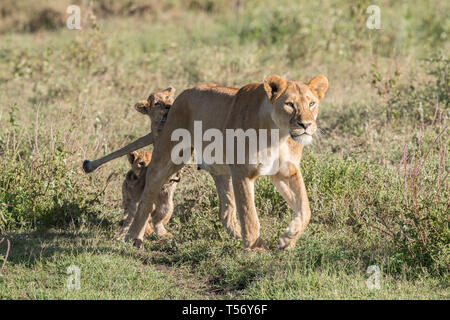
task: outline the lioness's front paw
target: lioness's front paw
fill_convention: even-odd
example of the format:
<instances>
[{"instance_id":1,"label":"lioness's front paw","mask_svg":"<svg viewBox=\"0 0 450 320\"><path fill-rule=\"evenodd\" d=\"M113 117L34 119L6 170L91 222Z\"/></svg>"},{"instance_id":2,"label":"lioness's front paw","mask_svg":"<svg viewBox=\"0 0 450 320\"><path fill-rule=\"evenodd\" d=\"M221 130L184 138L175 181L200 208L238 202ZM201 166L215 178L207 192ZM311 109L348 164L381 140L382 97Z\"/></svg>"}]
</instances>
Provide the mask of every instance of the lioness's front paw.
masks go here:
<instances>
[{"instance_id":1,"label":"lioness's front paw","mask_svg":"<svg viewBox=\"0 0 450 320\"><path fill-rule=\"evenodd\" d=\"M244 249L244 253L245 255L249 255L259 253L263 253L267 251L266 248L262 247L257 247L259 248L246 248Z\"/></svg>"},{"instance_id":2,"label":"lioness's front paw","mask_svg":"<svg viewBox=\"0 0 450 320\"><path fill-rule=\"evenodd\" d=\"M235 224L233 227L227 228L226 226L228 233L229 233L231 237L238 239L242 239L241 228L239 224Z\"/></svg>"},{"instance_id":3,"label":"lioness's front paw","mask_svg":"<svg viewBox=\"0 0 450 320\"><path fill-rule=\"evenodd\" d=\"M159 224L155 226L154 229L155 232L158 237L163 238L173 237L173 235L165 229L165 227L161 224Z\"/></svg>"},{"instance_id":4,"label":"lioness's front paw","mask_svg":"<svg viewBox=\"0 0 450 320\"><path fill-rule=\"evenodd\" d=\"M250 246L245 247L244 250L245 253L256 252L263 252L267 250L268 248L265 243L263 239L259 238Z\"/></svg>"},{"instance_id":5,"label":"lioness's front paw","mask_svg":"<svg viewBox=\"0 0 450 320\"><path fill-rule=\"evenodd\" d=\"M283 233L285 234L281 235L278 241L278 249L282 250L286 250L291 248L294 247L294 246L296 242L296 237L292 237L289 233Z\"/></svg>"},{"instance_id":6,"label":"lioness's front paw","mask_svg":"<svg viewBox=\"0 0 450 320\"><path fill-rule=\"evenodd\" d=\"M173 234L167 231L164 235L159 235L159 237L166 238L172 238L173 236Z\"/></svg>"}]
</instances>

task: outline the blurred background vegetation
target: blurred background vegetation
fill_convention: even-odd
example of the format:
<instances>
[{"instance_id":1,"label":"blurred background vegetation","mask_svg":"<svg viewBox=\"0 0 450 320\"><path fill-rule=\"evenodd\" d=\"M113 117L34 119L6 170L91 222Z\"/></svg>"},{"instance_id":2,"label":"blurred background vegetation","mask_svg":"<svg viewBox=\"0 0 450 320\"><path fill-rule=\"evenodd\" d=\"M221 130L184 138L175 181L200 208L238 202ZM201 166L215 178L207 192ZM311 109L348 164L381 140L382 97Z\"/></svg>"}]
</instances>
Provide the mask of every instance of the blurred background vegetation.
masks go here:
<instances>
[{"instance_id":1,"label":"blurred background vegetation","mask_svg":"<svg viewBox=\"0 0 450 320\"><path fill-rule=\"evenodd\" d=\"M220 298L448 298L449 230L448 146L450 18L448 1L274 1L239 0L235 1L189 0L144 1L80 0L2 0L0 10L0 232L15 244L0 282L0 297L65 298L177 298L181 297ZM312 208L312 222L293 251L280 253L275 250L276 241L292 214L266 177L259 180L256 199L264 235L272 250L263 256L243 257L239 241L229 240L218 221L218 200L210 177L189 167L177 191L175 215L168 227L175 237L167 242L153 238L145 243L149 256L111 241L121 216L121 184L128 162L118 160L89 175L82 174L81 160L97 158L149 132L149 121L135 112L132 106L151 92L173 85L179 93L190 86L210 82L236 87L259 80L272 73L306 82L318 73L328 76L330 87L321 105L319 120L320 134L306 151L302 167ZM61 289L61 269L74 261L91 270L93 281L79 293L69 293ZM365 287L366 268L373 263L383 270L383 289L372 292ZM80 5L82 30L69 30L66 26L68 4ZM373 3L381 8L381 30L366 28L366 8ZM142 265L134 261L141 261L150 275L132 286ZM102 290L101 282L113 277L118 284ZM112 274L95 271L104 266L113 261ZM128 264L131 278L115 278ZM0 243L0 266L6 246ZM36 284L26 290L29 281Z\"/></svg>"}]
</instances>

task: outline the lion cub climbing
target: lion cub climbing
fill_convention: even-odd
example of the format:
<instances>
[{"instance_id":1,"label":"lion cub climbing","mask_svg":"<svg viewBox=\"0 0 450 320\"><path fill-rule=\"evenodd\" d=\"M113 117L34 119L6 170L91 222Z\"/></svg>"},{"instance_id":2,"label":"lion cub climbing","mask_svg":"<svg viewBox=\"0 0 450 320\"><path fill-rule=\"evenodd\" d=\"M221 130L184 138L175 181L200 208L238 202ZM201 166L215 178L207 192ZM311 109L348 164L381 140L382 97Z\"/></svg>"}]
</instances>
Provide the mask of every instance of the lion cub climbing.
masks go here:
<instances>
[{"instance_id":1,"label":"lion cub climbing","mask_svg":"<svg viewBox=\"0 0 450 320\"><path fill-rule=\"evenodd\" d=\"M116 239L123 239L127 233L136 213L141 196L145 184L147 167L151 160L152 154L146 151L139 152L135 151L126 155L132 168L128 172L122 186L122 203L124 211L124 216L121 222L122 229ZM155 210L152 212L149 220L146 224L145 234L148 235L154 231L159 236L168 236L171 234L163 227L169 220L173 212L173 195L177 184L180 180L179 175L175 174L170 179L161 189L155 206ZM150 117L152 132L157 142L158 132L163 126L169 110L174 100L174 88L170 87L160 92L156 92L151 94L146 101L139 102L135 105L135 109L141 113L146 114ZM165 217L162 221L154 225L152 219L156 217Z\"/></svg>"}]
</instances>

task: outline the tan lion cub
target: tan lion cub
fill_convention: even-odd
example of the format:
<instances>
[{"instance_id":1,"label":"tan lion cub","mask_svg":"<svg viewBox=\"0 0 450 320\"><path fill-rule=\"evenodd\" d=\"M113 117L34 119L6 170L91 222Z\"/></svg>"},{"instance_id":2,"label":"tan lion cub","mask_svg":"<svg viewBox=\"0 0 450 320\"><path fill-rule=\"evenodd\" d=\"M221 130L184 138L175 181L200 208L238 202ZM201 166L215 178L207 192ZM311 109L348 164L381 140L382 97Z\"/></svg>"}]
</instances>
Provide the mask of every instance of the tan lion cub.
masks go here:
<instances>
[{"instance_id":1,"label":"tan lion cub","mask_svg":"<svg viewBox=\"0 0 450 320\"><path fill-rule=\"evenodd\" d=\"M121 222L122 228L117 239L123 239L127 232L135 216L142 192L145 185L145 178L148 164L151 162L152 153L145 151L138 152L136 151L129 154L127 157L132 167L128 172L122 186L122 203L124 211L123 219ZM178 176L163 185L159 194L155 210L151 213L151 217L158 216L165 216L164 220L154 228L150 217L146 225L145 235L149 235L154 231L159 236L170 236L170 233L163 227L170 219L174 210L173 201L173 196L179 178Z\"/></svg>"},{"instance_id":2,"label":"tan lion cub","mask_svg":"<svg viewBox=\"0 0 450 320\"><path fill-rule=\"evenodd\" d=\"M151 153L145 151L139 152L135 151L127 155L128 160L131 165L131 169L127 173L122 186L122 204L124 212L123 215L123 219L121 222L122 229L118 237L118 238L122 239L125 231L126 233L133 219L140 199L140 195L145 184L143 177L145 177L146 169L151 159ZM147 223L146 228L146 235L151 234L153 230L151 224Z\"/></svg>"},{"instance_id":3,"label":"tan lion cub","mask_svg":"<svg viewBox=\"0 0 450 320\"><path fill-rule=\"evenodd\" d=\"M135 151L128 154L127 157L131 165L131 169L127 174L122 187L122 203L124 211L124 216L121 222L122 227L117 239L123 239L127 232L133 220L140 200L141 194L145 186L145 179L147 167L151 160L152 154L146 151L139 152ZM164 226L169 221L173 211L173 194L180 179L178 174L172 176L168 183L164 184L159 194L155 209L151 214L149 221L146 224L145 234L148 235L154 231L159 236L170 236ZM158 92L152 93L146 101L139 102L134 106L136 110L150 117L152 132L157 142L158 132L163 126L169 110L174 100L175 88L169 87L168 89ZM158 224L154 226L152 222L152 217L165 217Z\"/></svg>"}]
</instances>

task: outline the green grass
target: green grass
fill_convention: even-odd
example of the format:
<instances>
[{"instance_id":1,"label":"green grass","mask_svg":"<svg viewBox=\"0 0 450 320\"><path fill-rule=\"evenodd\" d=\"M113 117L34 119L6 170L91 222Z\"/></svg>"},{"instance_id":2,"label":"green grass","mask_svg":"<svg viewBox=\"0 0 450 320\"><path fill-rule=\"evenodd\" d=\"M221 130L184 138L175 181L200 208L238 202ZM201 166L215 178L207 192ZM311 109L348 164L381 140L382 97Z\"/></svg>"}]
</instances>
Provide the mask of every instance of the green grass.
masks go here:
<instances>
[{"instance_id":1,"label":"green grass","mask_svg":"<svg viewBox=\"0 0 450 320\"><path fill-rule=\"evenodd\" d=\"M188 280L184 283L172 276L169 280L166 274L155 267L146 263L145 259L129 253L121 246L110 241L106 241L91 234L67 234L60 232L48 232L44 235L36 234L18 234L12 239L13 245L9 259L9 265L7 273L1 279L2 290L0 294L0 298L17 299L170 299L182 299L197 298L202 295L198 292L191 292L187 290L179 290L184 286L190 286ZM71 265L80 267L80 290L70 289L67 284L70 275L67 270Z\"/></svg>"},{"instance_id":2,"label":"green grass","mask_svg":"<svg viewBox=\"0 0 450 320\"><path fill-rule=\"evenodd\" d=\"M448 299L447 287L438 279L424 275L412 280L390 275L385 265L389 264L389 257L383 257L385 261L370 257L371 253L363 253L360 247L338 232L325 229L319 225L313 223L294 250L286 253L272 252L247 256L243 255L239 243L228 244L224 241L199 240L186 243L177 236L173 244L154 243L143 251L138 251L126 245L109 240L99 234L74 232L50 231L44 234L35 233L17 234L10 237L13 244L7 266L0 281L1 287L1 298L18 299L229 299ZM374 263L381 268L381 290L369 290L366 285L368 263ZM66 284L68 279L67 268L73 264L81 269L80 290L69 290Z\"/></svg>"},{"instance_id":3,"label":"green grass","mask_svg":"<svg viewBox=\"0 0 450 320\"><path fill-rule=\"evenodd\" d=\"M0 267L5 259L8 239L12 246L0 279L0 299L442 299L449 299L450 232L449 227L448 149L449 87L448 59L450 26L445 13L450 9L447 1L396 3L381 0L382 30L365 29L367 1L347 2L244 1L241 7L227 1L163 1L142 8L143 1L95 1L93 5L94 15L84 20L82 32L65 29L66 1L4 1L0 29L0 235ZM270 248L266 253L245 255L240 241L230 239L218 220L218 200L211 177L191 166L185 172L175 197L175 214L167 227L175 237L164 240L151 236L139 251L114 239L121 216L121 182L128 168L126 159L109 163L89 176L81 172L82 160L97 158L148 132L150 123L133 110L134 103L147 97L150 92L173 85L178 91L206 81L233 86L261 80L270 72L305 81L318 74L326 74L331 85L322 103L318 122L321 132L306 150L301 166L311 205L312 221L292 251L277 252L276 242L293 214L267 178L259 179L256 190L256 204L261 222L261 233ZM81 269L81 290L67 289L67 268L73 264ZM370 290L366 284L368 267L373 264L381 269L381 289ZM79 0L83 18L90 1ZM132 13L137 5L140 14Z\"/></svg>"}]
</instances>

